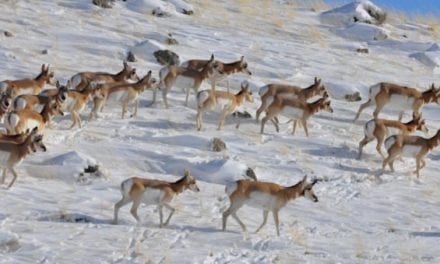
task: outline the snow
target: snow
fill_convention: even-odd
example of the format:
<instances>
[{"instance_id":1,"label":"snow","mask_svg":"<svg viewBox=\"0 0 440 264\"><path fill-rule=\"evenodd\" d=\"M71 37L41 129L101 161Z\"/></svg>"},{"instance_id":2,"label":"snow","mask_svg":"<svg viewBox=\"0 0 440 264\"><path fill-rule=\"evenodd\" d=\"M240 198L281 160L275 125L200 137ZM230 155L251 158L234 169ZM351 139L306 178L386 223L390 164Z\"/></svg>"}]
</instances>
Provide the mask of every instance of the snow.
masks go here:
<instances>
[{"instance_id":1,"label":"snow","mask_svg":"<svg viewBox=\"0 0 440 264\"><path fill-rule=\"evenodd\" d=\"M177 12L181 13L185 13L185 12L189 13L193 12L193 7L189 4L183 0L135 0L131 1L127 1L127 6L130 10L148 15L153 13L153 12L157 15L161 14L164 15L169 15Z\"/></svg>"},{"instance_id":2,"label":"snow","mask_svg":"<svg viewBox=\"0 0 440 264\"><path fill-rule=\"evenodd\" d=\"M160 97L157 104L150 106L151 91L142 93L137 117L120 119L120 108L107 106L96 121L87 121L90 105L82 112L83 128L68 129L71 123L69 116L54 118L54 129L46 128L43 140L49 151L32 154L16 169L19 177L10 190L1 185L0 194L3 205L0 210L0 263L269 263L439 263L440 221L440 201L438 169L440 165L440 152L435 148L427 157L419 179L412 173L416 161L405 158L395 163L396 172L381 173L382 160L372 144L365 146L363 160L357 160L358 143L362 139L364 122L371 119L372 109L366 109L355 124L353 119L360 104L365 102L369 87L381 81L390 81L426 90L433 82L438 86L438 75L410 55L417 52L438 52L436 48L426 51L439 41L418 26L387 25L388 39L362 40L342 37L334 33L341 27L322 22L320 15L307 9L295 9L292 17L287 1L273 1L269 7L249 1L188 1L196 11L192 17L176 14L174 5L167 10L172 16L157 18L145 8L154 1L117 1L112 9L97 8L88 0L1 1L2 16L0 28L15 33L15 38L2 37L0 44L0 80L36 77L42 63L49 63L62 84L79 71L119 71L127 51L139 44L138 62L131 63L141 77L151 69L156 79L161 66L151 57L156 48L167 47L155 34L173 33L180 43L172 47L183 59L208 58L213 52L217 59L229 62L245 56L253 76L230 75L232 93L238 92L240 82L247 79L254 94L254 104L247 103L246 108L253 115L259 104L258 88L267 83L287 83L308 87L315 77L321 78L331 97L334 113L319 113L308 120L310 138L305 137L302 127L293 135L285 117L280 118L280 134L268 123L262 136L254 119L243 119L238 131L232 118L228 118L224 130L216 131L219 114L211 112L204 115L204 130L197 132L195 126L195 101L192 95L189 107L183 106L185 94L178 88L169 93L170 109L165 109ZM262 222L262 211L245 206L237 213L250 231L244 235L234 219L229 219L226 233L221 231L222 212L230 206L224 186L234 180L246 178L245 169L252 167L259 179L290 187L306 175L323 180L313 187L320 202L314 203L302 198L293 201L280 211L280 238L276 234L273 217L258 234L252 233ZM159 214L153 206L140 206L138 212L142 220L138 225L130 213L130 206L122 207L119 213L120 224L112 226L114 204L122 197L119 190L121 181L134 176L174 181L181 177L186 168L197 178L200 193L186 191L176 197L172 203L177 209L168 227L158 228ZM439 105L429 104L422 109L432 136L440 126ZM228 146L225 152L211 152L210 143L213 137L221 138ZM86 166L98 164L103 175L80 175ZM360 91L362 102L348 102L343 99L345 94ZM358 54L355 48L367 46L370 54ZM384 110L380 117L395 118L395 113ZM364 27L355 25L355 33L362 36ZM205 81L200 89L209 89L211 85ZM216 89L226 90L221 82ZM158 0L155 4L172 5ZM303 28L314 28L316 34ZM8 173L7 184L13 178ZM40 54L46 48L49 54Z\"/></svg>"},{"instance_id":3,"label":"snow","mask_svg":"<svg viewBox=\"0 0 440 264\"><path fill-rule=\"evenodd\" d=\"M357 0L340 7L327 11L323 12L320 17L323 22L327 24L331 24L340 26L343 25L349 25L358 22L373 24L377 23L376 19L370 14L375 13L383 13L384 11L380 8L370 1L366 0Z\"/></svg>"},{"instance_id":4,"label":"snow","mask_svg":"<svg viewBox=\"0 0 440 264\"><path fill-rule=\"evenodd\" d=\"M136 45L130 49L133 54L134 54L136 58L138 58L142 59L146 61L156 61L154 54L155 51L160 50L166 49L164 45L155 40L146 40Z\"/></svg>"},{"instance_id":5,"label":"snow","mask_svg":"<svg viewBox=\"0 0 440 264\"><path fill-rule=\"evenodd\" d=\"M427 67L431 69L432 70L434 74L440 74L440 47L438 43L433 43L432 46L425 51L421 52L417 52L410 54L410 57L415 59L419 61Z\"/></svg>"},{"instance_id":6,"label":"snow","mask_svg":"<svg viewBox=\"0 0 440 264\"><path fill-rule=\"evenodd\" d=\"M364 41L383 40L388 38L388 32L384 29L375 25L359 23L355 23L351 25L344 28L335 29L336 34L344 38L357 41Z\"/></svg>"}]
</instances>

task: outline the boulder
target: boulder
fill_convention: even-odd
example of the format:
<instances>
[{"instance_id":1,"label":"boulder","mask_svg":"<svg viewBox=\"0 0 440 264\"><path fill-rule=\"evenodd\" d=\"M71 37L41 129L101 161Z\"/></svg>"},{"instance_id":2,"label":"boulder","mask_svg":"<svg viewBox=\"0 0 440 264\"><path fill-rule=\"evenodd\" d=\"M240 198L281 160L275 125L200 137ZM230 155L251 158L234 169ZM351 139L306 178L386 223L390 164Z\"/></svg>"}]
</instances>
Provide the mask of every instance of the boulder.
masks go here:
<instances>
[{"instance_id":1,"label":"boulder","mask_svg":"<svg viewBox=\"0 0 440 264\"><path fill-rule=\"evenodd\" d=\"M180 60L178 55L172 51L168 50L158 50L153 53L155 58L156 58L157 62L163 65L178 65L180 64Z\"/></svg>"},{"instance_id":2,"label":"boulder","mask_svg":"<svg viewBox=\"0 0 440 264\"><path fill-rule=\"evenodd\" d=\"M227 150L226 143L224 141L219 138L213 138L211 142L211 146L212 151L217 152L221 152L225 150Z\"/></svg>"}]
</instances>

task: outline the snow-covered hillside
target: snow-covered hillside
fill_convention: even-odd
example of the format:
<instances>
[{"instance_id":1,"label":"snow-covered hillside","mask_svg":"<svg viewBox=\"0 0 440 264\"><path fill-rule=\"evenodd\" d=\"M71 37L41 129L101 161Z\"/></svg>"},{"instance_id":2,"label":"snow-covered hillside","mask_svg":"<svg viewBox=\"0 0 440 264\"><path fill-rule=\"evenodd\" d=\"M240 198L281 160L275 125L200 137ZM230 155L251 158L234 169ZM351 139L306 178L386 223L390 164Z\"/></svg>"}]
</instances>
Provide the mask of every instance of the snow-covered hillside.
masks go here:
<instances>
[{"instance_id":1,"label":"snow-covered hillside","mask_svg":"<svg viewBox=\"0 0 440 264\"><path fill-rule=\"evenodd\" d=\"M316 76L322 79L332 99L333 114L319 113L309 119L309 138L300 126L293 136L287 118L281 118L279 134L268 121L263 136L255 119L243 119L238 131L231 117L222 131L216 131L219 114L205 114L204 131L195 130L196 103L192 95L188 108L184 106L184 92L176 86L167 97L171 108L165 109L161 101L151 106L152 91L142 93L138 117L121 119L119 106L107 106L96 121L87 122L90 105L82 112L83 128L68 129L71 123L69 115L55 118L54 128L45 130L44 139L48 152L31 154L17 169L19 176L12 189L0 188L0 263L334 263L440 263L440 180L437 169L440 165L440 154L437 148L428 155L419 179L413 174L415 160L395 161L396 172L380 174L382 161L373 143L365 146L363 160L356 160L358 144L363 136L363 123L371 118L372 109L367 109L355 124L353 119L360 104L366 101L369 86L382 81L394 82L425 90L433 83L439 85L438 58L430 60L437 66L425 65L427 60L413 55L437 56L439 39L435 39L425 25L413 24L381 25L386 38L360 37L364 34L377 34L376 28L368 30L371 25L336 25L324 22L319 12L283 1L216 1L194 0L187 3L194 11L193 15L184 15L179 8L185 1L158 1L136 0L116 1L112 9L102 9L93 5L91 0L0 1L0 30L13 33L13 37L0 36L0 80L35 77L43 63L49 63L62 84L79 71L119 71L128 50L136 50L137 62L130 63L142 77L151 69L156 78L161 67L146 47L163 47L179 54L181 61L194 58L209 59L212 53L221 61L232 62L244 55L253 76L237 74L230 77L231 89L236 93L241 82L247 80L253 89L254 103L246 103L244 109L254 115L259 103L258 86L273 82L295 84L306 88ZM293 185L306 175L324 180L315 185L314 190L319 199L317 204L300 197L280 211L281 236L277 237L272 216L258 235L252 232L262 223L262 211L245 206L237 213L251 232L245 236L234 219L229 219L226 233L221 231L221 213L229 207L224 185L234 180L245 178L244 171L252 167L260 180L275 182L284 186ZM198 179L199 193L188 191L181 194L172 203L177 209L168 227L158 228L159 214L153 206L141 206L138 211L143 222L137 225L128 205L119 211L119 225L111 225L114 204L121 198L120 184L124 179L134 176L176 181L187 168ZM440 106L431 103L422 109L431 137L440 127ZM215 136L227 142L227 151L211 152L210 143ZM159 17L151 15L150 9L156 2L164 5L171 16ZM151 36L166 36L171 32L180 44L170 46ZM344 97L357 91L362 97L362 102L347 102ZM80 175L87 166L97 164L101 173ZM397 114L386 110L381 116L395 118ZM355 52L360 48L368 48L368 54ZM224 89L225 82L220 82L218 89ZM201 88L211 88L206 81ZM405 120L411 119L410 113L406 113ZM9 173L6 182L13 178Z\"/></svg>"}]
</instances>

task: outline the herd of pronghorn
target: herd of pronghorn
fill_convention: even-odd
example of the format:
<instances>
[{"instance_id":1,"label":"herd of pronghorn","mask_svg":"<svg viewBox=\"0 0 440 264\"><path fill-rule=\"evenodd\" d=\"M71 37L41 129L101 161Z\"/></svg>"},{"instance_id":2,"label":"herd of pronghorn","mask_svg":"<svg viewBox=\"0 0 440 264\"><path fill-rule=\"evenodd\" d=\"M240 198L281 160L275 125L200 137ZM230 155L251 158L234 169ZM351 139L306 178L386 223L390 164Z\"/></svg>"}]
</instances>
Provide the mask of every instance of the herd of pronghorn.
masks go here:
<instances>
[{"instance_id":1,"label":"herd of pronghorn","mask_svg":"<svg viewBox=\"0 0 440 264\"><path fill-rule=\"evenodd\" d=\"M132 116L137 116L138 96L147 89L153 90L153 104L156 100L156 92L161 90L164 104L168 107L167 95L176 83L181 87L186 89L185 105L187 105L191 88L195 91L197 108L196 121L197 131L202 129L204 112L215 110L220 112L218 130L224 126L226 118L236 111L245 101L253 102L253 96L247 81L242 83L240 91L236 94L229 92L229 81L225 92L216 90L216 82L234 73L252 74L244 57L232 63L224 63L214 59L213 54L209 60L189 60L178 66L174 65L163 67L159 73L159 81L152 77L151 70L142 79L136 74L136 70L124 62L123 69L115 74L104 72L81 72L76 74L64 85L59 84L49 66L42 65L41 73L34 79L8 80L0 82L0 115L3 119L6 134L0 134L0 162L3 169L2 185L8 170L14 175L7 188L12 186L18 176L14 169L29 154L38 150L47 151L43 141L43 133L46 125L51 127L51 121L55 116L70 112L72 121L71 127L82 127L80 114L90 100L92 105L89 120L94 120L106 105L122 105L121 117L124 118L129 106L135 105ZM440 130L430 138L409 135L417 129L428 133L425 121L421 116L422 105L433 103L440 103L440 89L435 88L433 84L428 90L421 92L414 88L383 82L370 87L369 100L360 106L355 118L355 122L366 107L375 106L373 118L365 123L364 130L365 136L359 144L359 159L366 144L376 139L378 152L384 158L382 170L388 165L394 171L393 163L399 156L409 156L416 159L416 173L418 178L420 169L425 167L425 155L440 143ZM269 84L260 88L261 105L256 112L256 118L258 122L262 112L266 113L261 122L261 134L267 121L272 121L278 132L278 117L281 113L293 122L293 134L299 121L308 137L307 119L320 111L333 112L328 94L321 80L315 77L314 82L307 88L284 84ZM306 176L300 181L291 187L283 187L274 183L248 179L236 181L225 188L230 200L230 206L223 214L223 230L225 230L227 218L231 215L239 224L243 230L247 229L235 213L245 204L262 209L264 220L257 232L265 225L269 211L273 213L277 234L279 235L278 212L290 200L303 196L315 202L319 201L312 189L318 180L309 183ZM118 222L118 210L132 201L131 213L138 222L137 208L141 203L158 205L160 218L160 226L167 225L175 210L170 204L173 197L187 189L199 191L196 181L189 171L185 171L184 176L175 182L133 177L122 182L121 187L122 199L115 204L114 213L114 223ZM378 119L379 112L386 106L401 112L398 120ZM412 120L408 122L401 122L404 110L412 111ZM204 80L211 80L211 89L198 91ZM167 219L163 221L162 206L171 211ZM47 83L57 88L51 89L44 89ZM386 148L388 156L383 155L382 146ZM310 102L312 97L320 97Z\"/></svg>"}]
</instances>

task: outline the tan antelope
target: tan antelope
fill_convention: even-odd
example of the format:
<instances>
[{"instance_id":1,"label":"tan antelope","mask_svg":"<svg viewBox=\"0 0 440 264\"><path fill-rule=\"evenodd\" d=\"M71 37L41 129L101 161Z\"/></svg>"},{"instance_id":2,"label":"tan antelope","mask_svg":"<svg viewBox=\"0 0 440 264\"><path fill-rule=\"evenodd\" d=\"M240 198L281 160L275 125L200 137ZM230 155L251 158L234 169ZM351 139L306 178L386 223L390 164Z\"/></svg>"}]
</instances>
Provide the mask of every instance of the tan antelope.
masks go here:
<instances>
[{"instance_id":1,"label":"tan antelope","mask_svg":"<svg viewBox=\"0 0 440 264\"><path fill-rule=\"evenodd\" d=\"M66 100L67 86L61 86L57 81L57 89L51 89L45 90L38 95L23 94L15 98L14 103L14 110L21 110L26 109L30 110L41 111L44 106L51 101L55 100L62 104Z\"/></svg>"},{"instance_id":2,"label":"tan antelope","mask_svg":"<svg viewBox=\"0 0 440 264\"><path fill-rule=\"evenodd\" d=\"M311 188L319 181L316 179L311 182L313 183L307 183L307 176L304 176L304 178L293 186L285 187L279 185L275 183L249 180L239 180L231 184L226 186L225 190L230 199L230 207L223 213L222 222L222 230L225 231L226 229L227 218L231 215L239 224L244 232L246 232L246 227L243 222L239 219L236 213L243 205L246 205L263 210L263 223L257 228L255 232L259 232L266 223L269 212L272 212L274 218L277 234L279 237L279 219L278 212L291 200L293 200L299 197L304 197L314 202L318 202L318 199Z\"/></svg>"},{"instance_id":3,"label":"tan antelope","mask_svg":"<svg viewBox=\"0 0 440 264\"><path fill-rule=\"evenodd\" d=\"M324 92L324 97L317 100L311 103L308 103L301 100L289 98L278 95L275 96L272 102L269 102L269 106L266 110L266 116L262 120L260 133L263 134L264 130L265 123L270 120L272 121L276 128L276 131L279 132L278 124L274 119L280 114L286 115L289 118L294 120L292 134L294 134L296 129L297 122L299 119L303 126L306 136L308 137L308 132L307 121L309 117L316 113L320 111L325 111L333 113L333 109L331 107L331 103L328 98L328 94Z\"/></svg>"},{"instance_id":4,"label":"tan antelope","mask_svg":"<svg viewBox=\"0 0 440 264\"><path fill-rule=\"evenodd\" d=\"M77 125L82 128L80 113L85 107L88 101L95 98L102 98L101 92L101 88L95 88L96 84L92 85L88 85L82 92L74 90L69 90L66 94L66 99L63 105L63 111L68 112L71 114L72 125L68 128L71 129Z\"/></svg>"},{"instance_id":5,"label":"tan antelope","mask_svg":"<svg viewBox=\"0 0 440 264\"><path fill-rule=\"evenodd\" d=\"M148 179L133 177L126 180L121 183L121 187L122 199L115 204L114 211L114 224L118 224L118 212L120 208L131 202L133 202L130 212L137 221L140 222L137 212L138 207L142 203L149 205L157 205L159 210L160 222L160 227L166 226L169 222L175 210L176 209L169 204L177 194L189 189L195 192L200 192L194 177L190 175L189 171L185 170L184 176L175 182L170 182L153 179ZM163 222L163 215L162 208L165 207L171 211L165 222Z\"/></svg>"},{"instance_id":6,"label":"tan antelope","mask_svg":"<svg viewBox=\"0 0 440 264\"><path fill-rule=\"evenodd\" d=\"M4 92L9 91L13 97L23 94L39 94L47 83L54 85L56 84L56 80L54 77L54 73L49 71L49 65L45 65L43 64L41 69L41 73L37 77L33 79L9 80L7 80L0 82L0 92Z\"/></svg>"},{"instance_id":7,"label":"tan antelope","mask_svg":"<svg viewBox=\"0 0 440 264\"><path fill-rule=\"evenodd\" d=\"M138 81L139 79L136 73L136 69L129 66L124 60L123 65L123 69L119 72L115 74L108 73L104 72L82 72L78 73L71 77L70 82L72 88L79 91L82 91L88 87L89 83L110 83L126 81L130 80L134 81Z\"/></svg>"},{"instance_id":8,"label":"tan antelope","mask_svg":"<svg viewBox=\"0 0 440 264\"><path fill-rule=\"evenodd\" d=\"M390 83L382 82L369 87L369 100L360 106L356 115L354 121L358 119L361 113L364 109L374 105L375 109L373 114L374 118L378 118L380 111L387 105L391 106L395 110L400 111L399 116L399 120L401 120L405 110L409 110L413 111L413 116L419 116L422 108L424 104L432 103L434 102L438 104L440 103L440 89L435 88L433 83L431 88L423 92L418 91L417 89Z\"/></svg>"},{"instance_id":9,"label":"tan antelope","mask_svg":"<svg viewBox=\"0 0 440 264\"><path fill-rule=\"evenodd\" d=\"M241 83L241 89L238 93L234 95L234 94L222 91L208 90L201 91L196 95L197 101L197 107L196 124L197 130L201 130L203 123L203 113L212 110L219 110L221 113L219 120L218 126L218 130L222 129L224 125L226 118L234 112L246 101L253 102L253 97L252 93L249 88L249 84L246 82ZM236 128L239 128L239 118L237 114L237 121Z\"/></svg>"},{"instance_id":10,"label":"tan antelope","mask_svg":"<svg viewBox=\"0 0 440 264\"><path fill-rule=\"evenodd\" d=\"M132 116L136 116L138 108L138 98L141 93L146 89L151 89L156 82L156 80L150 76L153 74L150 70L141 80L136 83L131 84L109 85L103 84L101 86L99 99L95 100L94 106L89 116L89 120L91 120L97 116L97 113L107 102L121 104L122 106L122 113L121 117L123 119L127 110L128 106L134 103L135 104L134 109Z\"/></svg>"},{"instance_id":11,"label":"tan antelope","mask_svg":"<svg viewBox=\"0 0 440 264\"><path fill-rule=\"evenodd\" d=\"M0 165L3 169L2 179L1 183L4 184L6 176L7 170L11 171L13 178L7 187L9 188L13 185L17 178L17 174L14 168L20 164L29 153L35 152L40 149L45 152L46 148L42 140L43 136L38 134L38 129L34 128L27 136L25 140L21 143L0 141Z\"/></svg>"},{"instance_id":12,"label":"tan antelope","mask_svg":"<svg viewBox=\"0 0 440 264\"><path fill-rule=\"evenodd\" d=\"M222 71L218 65L214 64L214 57L212 54L211 58L203 68L201 71L194 70L174 65L167 66L161 69L159 73L160 79L160 88L162 92L162 95L165 106L168 108L167 95L176 82L180 84L178 85L186 88L186 95L185 104L187 107L189 95L191 88L194 89L195 93L197 94L199 88L204 80L214 75L219 74L223 74ZM156 99L156 90L153 96L153 103Z\"/></svg>"},{"instance_id":13,"label":"tan antelope","mask_svg":"<svg viewBox=\"0 0 440 264\"><path fill-rule=\"evenodd\" d=\"M62 107L61 103L56 101L51 101L46 104L41 112L41 113L32 110L26 109L15 111L10 112L6 117L4 121L8 134L15 134L24 133L27 129L31 130L36 127L38 128L38 133L42 134L46 126L50 121L53 116L60 115L64 115L61 109Z\"/></svg>"},{"instance_id":14,"label":"tan antelope","mask_svg":"<svg viewBox=\"0 0 440 264\"><path fill-rule=\"evenodd\" d=\"M379 119L372 119L365 123L364 128L364 137L359 144L359 150L358 159L361 159L362 154L362 150L364 146L375 139L377 140L376 149L383 159L385 157L381 150L384 142L385 138L390 135L390 132L394 134L399 134L408 135L418 130L428 133L428 128L426 127L425 120L419 116L412 118L414 119L406 123L401 123L403 122L395 120Z\"/></svg>"},{"instance_id":15,"label":"tan antelope","mask_svg":"<svg viewBox=\"0 0 440 264\"><path fill-rule=\"evenodd\" d=\"M297 99L305 101L315 96L322 96L327 91L321 80L315 77L313 84L306 88L302 88L297 86L292 85L280 84L269 84L264 86L260 88L259 93L261 100L261 105L256 112L256 120L259 121L259 118L262 112L266 109L268 105L268 101L272 100L275 95L280 94L290 94L296 96Z\"/></svg>"},{"instance_id":16,"label":"tan antelope","mask_svg":"<svg viewBox=\"0 0 440 264\"><path fill-rule=\"evenodd\" d=\"M225 63L217 60L214 62L220 70L222 68L222 74L213 75L210 77L211 83L211 89L215 89L217 82L230 75L236 73L242 73L246 74L250 76L253 74L249 71L247 62L244 60L244 56L241 56L240 60L233 62L229 63ZM181 66L190 69L198 70L198 71L202 70L204 66L208 63L209 60L193 59L194 60L189 60L181 64ZM229 80L227 79L227 92L229 92Z\"/></svg>"},{"instance_id":17,"label":"tan antelope","mask_svg":"<svg viewBox=\"0 0 440 264\"><path fill-rule=\"evenodd\" d=\"M392 172L394 172L394 168L393 164L396 158L400 156L416 158L416 171L414 171L418 177L420 176L419 172L426 164L424 158L433 148L437 147L440 143L440 128L433 137L429 138L425 138L417 136L401 135L395 135L388 137L385 141L385 146L389 155L384 159L382 168L383 172L388 164Z\"/></svg>"}]
</instances>

